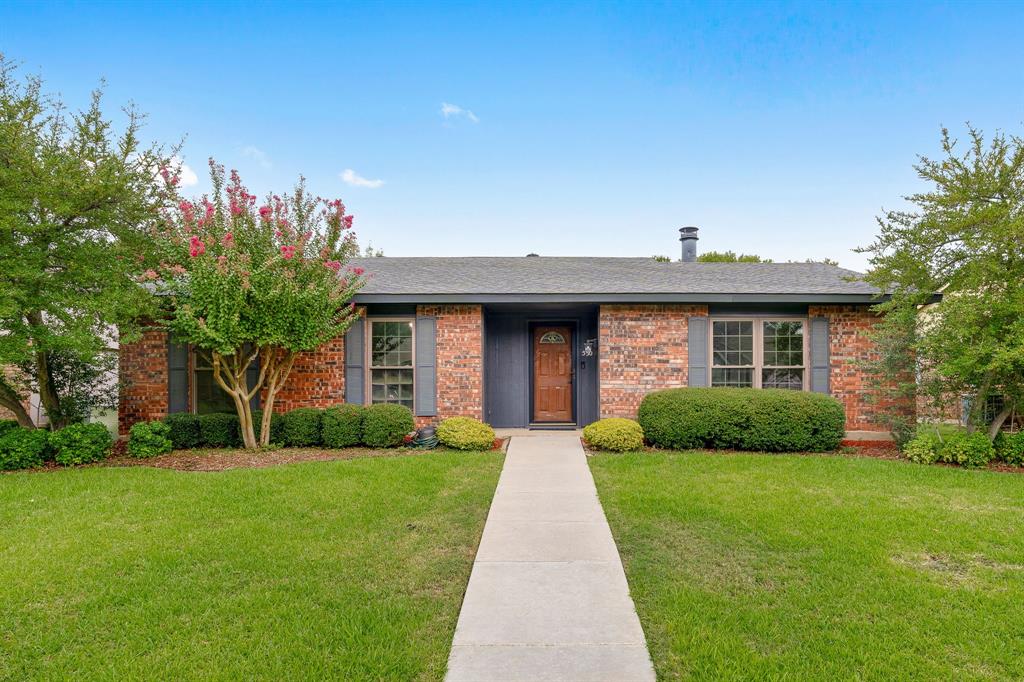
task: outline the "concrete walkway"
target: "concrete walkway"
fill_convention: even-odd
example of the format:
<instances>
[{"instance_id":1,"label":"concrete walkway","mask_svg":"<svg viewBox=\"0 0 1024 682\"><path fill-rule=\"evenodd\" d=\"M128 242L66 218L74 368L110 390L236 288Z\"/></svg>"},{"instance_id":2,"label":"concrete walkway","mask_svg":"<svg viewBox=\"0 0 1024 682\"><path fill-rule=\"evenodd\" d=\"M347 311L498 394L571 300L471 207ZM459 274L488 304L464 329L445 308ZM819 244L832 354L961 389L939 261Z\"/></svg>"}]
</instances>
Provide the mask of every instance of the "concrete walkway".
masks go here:
<instances>
[{"instance_id":1,"label":"concrete walkway","mask_svg":"<svg viewBox=\"0 0 1024 682\"><path fill-rule=\"evenodd\" d=\"M619 682L655 679L640 622L629 594L623 568L581 447L578 432L540 432L544 435L513 436L475 561L455 633L446 680L450 682L504 680L613 680Z\"/></svg>"}]
</instances>

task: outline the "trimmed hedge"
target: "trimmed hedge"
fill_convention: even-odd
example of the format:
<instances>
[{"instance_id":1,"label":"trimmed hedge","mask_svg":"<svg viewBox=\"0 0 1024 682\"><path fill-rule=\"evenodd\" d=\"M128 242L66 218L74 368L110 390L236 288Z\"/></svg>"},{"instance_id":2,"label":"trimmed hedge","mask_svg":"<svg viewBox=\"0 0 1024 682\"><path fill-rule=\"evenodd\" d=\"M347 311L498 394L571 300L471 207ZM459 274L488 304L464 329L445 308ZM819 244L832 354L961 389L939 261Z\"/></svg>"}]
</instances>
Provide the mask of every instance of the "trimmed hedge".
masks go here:
<instances>
[{"instance_id":1,"label":"trimmed hedge","mask_svg":"<svg viewBox=\"0 0 1024 682\"><path fill-rule=\"evenodd\" d=\"M275 411L271 416L270 433L270 439L269 441L271 445L284 445L285 441L285 415ZM261 430L263 411L262 409L252 410L252 416L254 427L254 433L258 441L261 435Z\"/></svg>"},{"instance_id":2,"label":"trimmed hedge","mask_svg":"<svg viewBox=\"0 0 1024 682\"><path fill-rule=\"evenodd\" d=\"M170 427L162 421L155 421L151 422L140 422L133 425L130 430L127 448L128 454L137 458L147 458L171 452L173 448L173 444L170 438Z\"/></svg>"},{"instance_id":3,"label":"trimmed hedge","mask_svg":"<svg viewBox=\"0 0 1024 682\"><path fill-rule=\"evenodd\" d=\"M286 445L292 447L300 447L317 446L322 444L322 410L315 408L298 408L285 414L283 422L283 438Z\"/></svg>"},{"instance_id":4,"label":"trimmed hedge","mask_svg":"<svg viewBox=\"0 0 1024 682\"><path fill-rule=\"evenodd\" d=\"M31 429L19 427L15 424L15 429L7 428L0 436L0 470L12 470L42 466L46 456L49 440L49 433L42 429Z\"/></svg>"},{"instance_id":5,"label":"trimmed hedge","mask_svg":"<svg viewBox=\"0 0 1024 682\"><path fill-rule=\"evenodd\" d=\"M65 466L90 463L100 461L108 457L113 443L113 439L110 433L104 425L99 423L78 423L66 427L49 435L49 443L54 452L54 460L58 463Z\"/></svg>"},{"instance_id":6,"label":"trimmed hedge","mask_svg":"<svg viewBox=\"0 0 1024 682\"><path fill-rule=\"evenodd\" d=\"M644 433L640 425L634 420L622 418L607 418L591 423L583 429L583 437L588 445L596 449L623 452L642 449L644 442Z\"/></svg>"},{"instance_id":7,"label":"trimmed hedge","mask_svg":"<svg viewBox=\"0 0 1024 682\"><path fill-rule=\"evenodd\" d=\"M322 437L323 445L330 448L345 448L359 445L361 441L363 422L365 410L362 406L354 404L344 404L324 410L322 417Z\"/></svg>"},{"instance_id":8,"label":"trimmed hedge","mask_svg":"<svg viewBox=\"0 0 1024 682\"><path fill-rule=\"evenodd\" d=\"M202 445L210 448L239 447L241 443L238 414L226 413L212 413L198 416Z\"/></svg>"},{"instance_id":9,"label":"trimmed hedge","mask_svg":"<svg viewBox=\"0 0 1024 682\"><path fill-rule=\"evenodd\" d=\"M491 426L480 421L469 417L452 417L442 421L435 431L440 443L452 448L462 450L490 450L494 447L495 433Z\"/></svg>"},{"instance_id":10,"label":"trimmed hedge","mask_svg":"<svg viewBox=\"0 0 1024 682\"><path fill-rule=\"evenodd\" d=\"M365 410L360 441L365 445L371 447L392 447L402 444L406 435L415 430L415 422L412 411L403 405L381 403L368 406Z\"/></svg>"},{"instance_id":11,"label":"trimmed hedge","mask_svg":"<svg viewBox=\"0 0 1024 682\"><path fill-rule=\"evenodd\" d=\"M163 421L169 428L169 437L174 449L191 449L200 447L203 443L199 415L188 413L175 413L165 416Z\"/></svg>"},{"instance_id":12,"label":"trimmed hedge","mask_svg":"<svg viewBox=\"0 0 1024 682\"><path fill-rule=\"evenodd\" d=\"M657 447L677 449L712 448L758 451L828 451L836 449L845 435L845 415L842 405L836 399L821 394L779 389L717 388L680 388L654 392L645 396L639 409L638 420L647 440Z\"/></svg>"}]
</instances>

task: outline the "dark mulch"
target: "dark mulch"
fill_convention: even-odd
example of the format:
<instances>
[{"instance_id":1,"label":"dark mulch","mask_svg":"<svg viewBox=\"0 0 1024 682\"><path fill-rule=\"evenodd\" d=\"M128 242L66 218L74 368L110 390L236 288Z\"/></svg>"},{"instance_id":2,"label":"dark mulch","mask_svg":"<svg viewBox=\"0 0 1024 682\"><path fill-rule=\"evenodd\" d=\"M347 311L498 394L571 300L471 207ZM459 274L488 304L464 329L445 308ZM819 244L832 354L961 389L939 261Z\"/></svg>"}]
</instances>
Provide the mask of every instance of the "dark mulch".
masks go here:
<instances>
[{"instance_id":1,"label":"dark mulch","mask_svg":"<svg viewBox=\"0 0 1024 682\"><path fill-rule=\"evenodd\" d=\"M113 456L101 464L113 467L145 466L186 471L219 471L238 468L259 468L299 462L341 460L376 457L390 457L425 453L427 451L404 448L384 449L353 448L347 449L298 448L276 448L254 450L232 449L210 449L180 450L148 459L140 459L127 456Z\"/></svg>"}]
</instances>

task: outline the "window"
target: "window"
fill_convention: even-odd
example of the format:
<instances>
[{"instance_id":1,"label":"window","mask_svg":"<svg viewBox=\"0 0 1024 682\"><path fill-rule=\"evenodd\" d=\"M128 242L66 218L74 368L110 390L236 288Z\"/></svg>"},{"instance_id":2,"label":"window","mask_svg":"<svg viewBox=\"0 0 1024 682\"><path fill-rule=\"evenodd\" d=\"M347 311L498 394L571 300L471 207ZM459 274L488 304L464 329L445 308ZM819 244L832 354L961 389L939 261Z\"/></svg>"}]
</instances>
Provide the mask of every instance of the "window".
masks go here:
<instances>
[{"instance_id":1,"label":"window","mask_svg":"<svg viewBox=\"0 0 1024 682\"><path fill-rule=\"evenodd\" d=\"M746 387L803 390L805 386L806 364L805 321L780 319L723 320L712 320L711 331L712 362L711 367L711 387Z\"/></svg>"},{"instance_id":2,"label":"window","mask_svg":"<svg viewBox=\"0 0 1024 682\"><path fill-rule=\"evenodd\" d=\"M196 351L193 354L193 382L192 386L194 395L195 413L201 414L225 412L236 413L236 407L233 400L219 385L216 381L211 363L208 354Z\"/></svg>"},{"instance_id":3,"label":"window","mask_svg":"<svg viewBox=\"0 0 1024 682\"><path fill-rule=\"evenodd\" d=\"M539 343L544 344L565 344L566 342L564 336L560 333L552 331L546 333L540 338Z\"/></svg>"},{"instance_id":4,"label":"window","mask_svg":"<svg viewBox=\"0 0 1024 682\"><path fill-rule=\"evenodd\" d=\"M400 404L412 409L414 405L413 324L412 320L371 320L368 325L370 338L369 349L370 354L369 371L370 402Z\"/></svg>"}]
</instances>

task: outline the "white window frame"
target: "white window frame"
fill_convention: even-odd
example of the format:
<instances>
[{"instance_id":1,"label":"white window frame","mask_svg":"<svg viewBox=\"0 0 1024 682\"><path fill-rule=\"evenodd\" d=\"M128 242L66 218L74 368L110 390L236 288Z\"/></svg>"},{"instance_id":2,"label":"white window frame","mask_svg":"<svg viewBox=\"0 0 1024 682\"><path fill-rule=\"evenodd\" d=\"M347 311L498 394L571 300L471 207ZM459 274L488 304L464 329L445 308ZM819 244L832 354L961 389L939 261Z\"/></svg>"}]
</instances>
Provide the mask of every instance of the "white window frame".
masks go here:
<instances>
[{"instance_id":1,"label":"white window frame","mask_svg":"<svg viewBox=\"0 0 1024 682\"><path fill-rule=\"evenodd\" d=\"M780 316L776 315L758 316L735 316L722 315L709 318L707 342L708 355L707 386L712 387L713 369L733 368L752 369L752 388L762 389L762 375L764 369L803 369L801 390L808 391L810 387L810 319L802 316ZM716 366L714 359L714 322L751 322L753 330L753 365L740 366L736 365ZM802 365L794 366L764 365L764 324L768 322L800 322L803 326L803 342Z\"/></svg>"},{"instance_id":2,"label":"white window frame","mask_svg":"<svg viewBox=\"0 0 1024 682\"><path fill-rule=\"evenodd\" d=\"M412 372L413 381L412 385L413 405L410 409L415 409L417 377L416 366L416 328L415 317L392 316L388 317L371 317L366 317L364 346L365 350L364 363L365 370L364 387L364 405L384 404L386 403L373 403L373 369L381 370L394 369ZM412 342L411 357L412 361L409 366L373 366L373 323L397 322L409 324L412 332L411 336Z\"/></svg>"}]
</instances>

